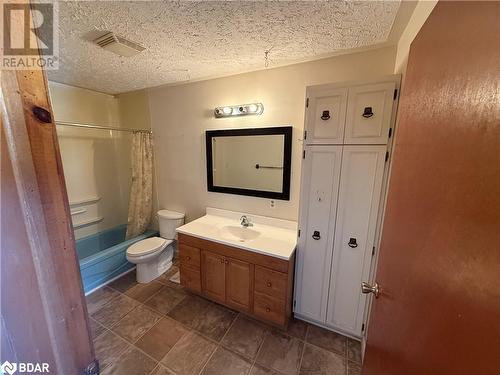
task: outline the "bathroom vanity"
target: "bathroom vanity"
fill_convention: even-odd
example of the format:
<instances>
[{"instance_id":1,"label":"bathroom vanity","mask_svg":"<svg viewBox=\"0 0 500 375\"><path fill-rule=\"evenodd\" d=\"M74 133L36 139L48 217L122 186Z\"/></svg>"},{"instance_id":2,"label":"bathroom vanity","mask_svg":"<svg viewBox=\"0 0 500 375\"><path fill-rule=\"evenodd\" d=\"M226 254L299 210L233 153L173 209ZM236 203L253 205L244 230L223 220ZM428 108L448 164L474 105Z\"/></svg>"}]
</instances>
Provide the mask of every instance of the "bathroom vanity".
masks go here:
<instances>
[{"instance_id":1,"label":"bathroom vanity","mask_svg":"<svg viewBox=\"0 0 500 375\"><path fill-rule=\"evenodd\" d=\"M180 264L180 272L181 284L187 289L204 297L277 326L286 327L291 316L292 310L294 266L297 226L295 222L223 210L208 208L206 215L177 229ZM243 216L247 217L250 225L246 227L240 224Z\"/></svg>"}]
</instances>

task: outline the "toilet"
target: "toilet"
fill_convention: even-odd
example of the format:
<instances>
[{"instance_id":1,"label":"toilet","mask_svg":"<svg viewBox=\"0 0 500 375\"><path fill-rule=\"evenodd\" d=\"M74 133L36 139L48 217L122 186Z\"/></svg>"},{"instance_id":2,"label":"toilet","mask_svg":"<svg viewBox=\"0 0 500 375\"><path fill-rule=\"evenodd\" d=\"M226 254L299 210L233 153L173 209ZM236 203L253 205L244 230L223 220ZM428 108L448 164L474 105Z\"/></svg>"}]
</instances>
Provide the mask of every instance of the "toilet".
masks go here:
<instances>
[{"instance_id":1,"label":"toilet","mask_svg":"<svg viewBox=\"0 0 500 375\"><path fill-rule=\"evenodd\" d=\"M139 241L127 248L126 257L128 261L137 265L136 274L138 283L148 283L155 279L165 272L171 267L174 253L174 243L176 232L176 228L183 225L185 214L167 210L160 210L157 214L158 216L160 237L152 237Z\"/></svg>"}]
</instances>

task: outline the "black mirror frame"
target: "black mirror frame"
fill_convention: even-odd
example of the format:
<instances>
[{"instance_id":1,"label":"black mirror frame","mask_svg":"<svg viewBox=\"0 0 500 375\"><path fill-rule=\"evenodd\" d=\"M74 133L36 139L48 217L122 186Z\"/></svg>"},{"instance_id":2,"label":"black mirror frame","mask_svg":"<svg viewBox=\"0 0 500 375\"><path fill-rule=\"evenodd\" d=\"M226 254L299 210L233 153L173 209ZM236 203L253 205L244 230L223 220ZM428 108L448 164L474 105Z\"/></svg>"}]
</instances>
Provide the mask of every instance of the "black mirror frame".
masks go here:
<instances>
[{"instance_id":1,"label":"black mirror frame","mask_svg":"<svg viewBox=\"0 0 500 375\"><path fill-rule=\"evenodd\" d=\"M282 200L290 200L291 159L292 141L292 136L293 126L284 126L282 127L252 128L248 129L206 130L206 147L207 169L207 188L209 192L215 192L249 196ZM251 136L253 135L284 135L283 181L282 185L283 187L282 192L276 192L238 188L214 186L213 182L212 137L237 136Z\"/></svg>"}]
</instances>

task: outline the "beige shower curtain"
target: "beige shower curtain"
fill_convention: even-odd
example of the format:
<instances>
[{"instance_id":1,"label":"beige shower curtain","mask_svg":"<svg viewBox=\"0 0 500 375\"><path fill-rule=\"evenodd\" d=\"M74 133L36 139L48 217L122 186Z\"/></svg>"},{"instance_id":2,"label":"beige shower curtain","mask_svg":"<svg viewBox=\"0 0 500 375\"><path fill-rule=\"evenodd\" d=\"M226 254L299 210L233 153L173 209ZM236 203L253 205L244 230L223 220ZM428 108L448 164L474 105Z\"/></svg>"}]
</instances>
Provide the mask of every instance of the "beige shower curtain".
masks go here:
<instances>
[{"instance_id":1,"label":"beige shower curtain","mask_svg":"<svg viewBox=\"0 0 500 375\"><path fill-rule=\"evenodd\" d=\"M144 132L137 132L133 134L132 145L132 182L130 194L128 216L128 221L126 237L128 239L141 234L148 228L152 214L153 176L153 155L152 134Z\"/></svg>"}]
</instances>

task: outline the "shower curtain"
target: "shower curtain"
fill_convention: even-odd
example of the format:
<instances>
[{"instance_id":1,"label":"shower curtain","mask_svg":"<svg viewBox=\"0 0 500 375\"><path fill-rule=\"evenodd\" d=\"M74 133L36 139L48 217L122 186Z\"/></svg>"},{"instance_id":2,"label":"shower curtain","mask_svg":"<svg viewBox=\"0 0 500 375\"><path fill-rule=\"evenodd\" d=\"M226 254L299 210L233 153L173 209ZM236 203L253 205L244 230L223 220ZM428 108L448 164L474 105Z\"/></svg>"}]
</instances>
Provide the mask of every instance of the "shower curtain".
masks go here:
<instances>
[{"instance_id":1,"label":"shower curtain","mask_svg":"<svg viewBox=\"0 0 500 375\"><path fill-rule=\"evenodd\" d=\"M143 233L149 225L152 214L152 204L153 186L152 182L153 176L153 163L152 134L144 132L134 132L132 142L132 182L130 194L128 216L128 222L126 235L126 239L134 237Z\"/></svg>"}]
</instances>

